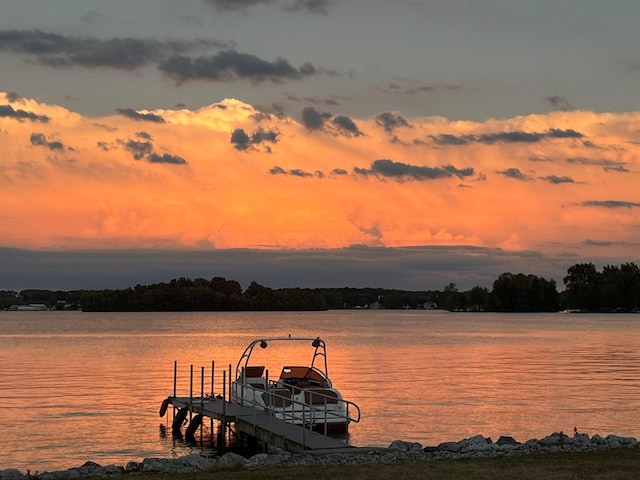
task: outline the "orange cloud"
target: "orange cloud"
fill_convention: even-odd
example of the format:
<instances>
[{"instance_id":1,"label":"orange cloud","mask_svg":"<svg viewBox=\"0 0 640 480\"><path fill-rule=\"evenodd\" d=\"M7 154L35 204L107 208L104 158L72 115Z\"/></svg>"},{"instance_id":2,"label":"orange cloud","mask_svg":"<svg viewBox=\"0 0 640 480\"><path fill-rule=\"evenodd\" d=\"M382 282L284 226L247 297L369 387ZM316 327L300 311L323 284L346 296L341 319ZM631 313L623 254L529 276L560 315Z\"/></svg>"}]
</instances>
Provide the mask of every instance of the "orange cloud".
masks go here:
<instances>
[{"instance_id":1,"label":"orange cloud","mask_svg":"<svg viewBox=\"0 0 640 480\"><path fill-rule=\"evenodd\" d=\"M572 111L477 122L449 121L440 117L406 119L406 124L384 129L373 119L342 119L311 130L295 119L267 116L241 101L230 99L196 110L163 110L127 112L100 118L87 118L62 108L26 99L14 100L0 93L0 148L2 159L0 203L3 207L1 230L3 245L27 248L165 247L198 248L262 247L267 248L335 248L356 244L393 247L419 245L473 245L518 250L587 248L589 242L612 242L619 248L637 249L640 197L638 193L640 113L615 114ZM231 143L233 131L247 143ZM361 135L348 134L355 125Z\"/></svg>"}]
</instances>

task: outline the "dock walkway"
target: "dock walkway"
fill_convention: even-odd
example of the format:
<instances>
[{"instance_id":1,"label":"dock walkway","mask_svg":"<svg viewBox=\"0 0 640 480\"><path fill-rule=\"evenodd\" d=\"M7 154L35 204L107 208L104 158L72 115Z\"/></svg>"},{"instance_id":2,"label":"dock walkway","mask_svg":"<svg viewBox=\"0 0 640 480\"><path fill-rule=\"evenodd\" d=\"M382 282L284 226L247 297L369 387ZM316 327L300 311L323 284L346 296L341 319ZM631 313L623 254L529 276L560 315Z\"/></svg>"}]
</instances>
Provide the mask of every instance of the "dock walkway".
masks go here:
<instances>
[{"instance_id":1,"label":"dock walkway","mask_svg":"<svg viewBox=\"0 0 640 480\"><path fill-rule=\"evenodd\" d=\"M168 403L180 410L187 411L226 423L234 423L237 430L267 443L293 452L307 450L329 450L336 449L341 450L354 448L347 444L345 440L338 439L327 436L277 418L271 414L254 408L229 402L219 398L168 397Z\"/></svg>"}]
</instances>

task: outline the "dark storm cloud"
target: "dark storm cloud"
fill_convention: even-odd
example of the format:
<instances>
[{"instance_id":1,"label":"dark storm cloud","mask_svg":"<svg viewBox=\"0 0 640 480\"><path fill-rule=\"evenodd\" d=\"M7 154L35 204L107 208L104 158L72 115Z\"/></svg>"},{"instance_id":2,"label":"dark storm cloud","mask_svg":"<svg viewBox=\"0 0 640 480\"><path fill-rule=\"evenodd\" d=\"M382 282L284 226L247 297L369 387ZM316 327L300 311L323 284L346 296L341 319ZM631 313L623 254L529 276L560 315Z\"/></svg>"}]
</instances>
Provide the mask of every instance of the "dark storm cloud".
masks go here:
<instances>
[{"instance_id":1,"label":"dark storm cloud","mask_svg":"<svg viewBox=\"0 0 640 480\"><path fill-rule=\"evenodd\" d=\"M566 98L558 95L548 96L544 97L545 100L550 103L553 107L558 109L562 111L571 111L575 110L575 109Z\"/></svg>"},{"instance_id":2,"label":"dark storm cloud","mask_svg":"<svg viewBox=\"0 0 640 480\"><path fill-rule=\"evenodd\" d=\"M507 169L500 171L496 172L508 178L517 179L515 180L524 181L529 181L530 179L528 176L523 173L517 168L507 168Z\"/></svg>"},{"instance_id":3,"label":"dark storm cloud","mask_svg":"<svg viewBox=\"0 0 640 480\"><path fill-rule=\"evenodd\" d=\"M544 177L540 177L540 179L545 181L549 183L556 184L571 183L575 183L573 179L574 178L572 178L568 176L563 176L561 177L554 175Z\"/></svg>"},{"instance_id":4,"label":"dark storm cloud","mask_svg":"<svg viewBox=\"0 0 640 480\"><path fill-rule=\"evenodd\" d=\"M261 128L259 129L250 136L246 133L244 129L239 128L232 131L230 143L233 144L234 148L241 151L246 151L256 145L266 142L277 143L279 138L279 132L271 130L265 130Z\"/></svg>"},{"instance_id":5,"label":"dark storm cloud","mask_svg":"<svg viewBox=\"0 0 640 480\"><path fill-rule=\"evenodd\" d=\"M386 131L390 133L396 128L401 127L409 127L410 125L405 118L400 115L390 112L386 112L379 114L375 117L376 125L380 126Z\"/></svg>"},{"instance_id":6,"label":"dark storm cloud","mask_svg":"<svg viewBox=\"0 0 640 480\"><path fill-rule=\"evenodd\" d=\"M4 117L13 118L20 120L26 120L43 123L48 123L50 119L48 116L42 115L38 115L32 112L25 111L20 109L16 110L10 105L0 105L0 117Z\"/></svg>"},{"instance_id":7,"label":"dark storm cloud","mask_svg":"<svg viewBox=\"0 0 640 480\"><path fill-rule=\"evenodd\" d=\"M536 143L546 139L571 138L582 138L583 134L571 129L564 130L552 128L546 132L528 132L520 131L500 132L477 135L470 134L458 136L449 134L431 135L430 137L432 141L439 145L466 145L472 143L492 144L503 143Z\"/></svg>"},{"instance_id":8,"label":"dark storm cloud","mask_svg":"<svg viewBox=\"0 0 640 480\"><path fill-rule=\"evenodd\" d=\"M178 165L182 165L187 164L186 160L178 156L172 155L165 153L161 155L155 153L151 153L147 156L147 160L151 163L162 163Z\"/></svg>"},{"instance_id":9,"label":"dark storm cloud","mask_svg":"<svg viewBox=\"0 0 640 480\"><path fill-rule=\"evenodd\" d=\"M156 123L166 123L163 117L151 113L143 114L138 112L131 108L116 108L116 112L121 115L133 120L140 121L146 121Z\"/></svg>"},{"instance_id":10,"label":"dark storm cloud","mask_svg":"<svg viewBox=\"0 0 640 480\"><path fill-rule=\"evenodd\" d=\"M205 0L205 3L219 10L245 10L251 7L261 5L272 6L291 12L305 11L310 13L328 15L328 8L330 4L330 0Z\"/></svg>"},{"instance_id":11,"label":"dark storm cloud","mask_svg":"<svg viewBox=\"0 0 640 480\"><path fill-rule=\"evenodd\" d=\"M0 30L0 50L25 55L33 59L34 62L56 68L64 68L72 66L80 66L86 68L109 68L131 70L160 61L170 55L178 54L197 49L213 47L228 48L229 44L215 40L195 40L191 41L173 40L158 41L129 38L114 38L105 40L92 37L72 37L36 30Z\"/></svg>"},{"instance_id":12,"label":"dark storm cloud","mask_svg":"<svg viewBox=\"0 0 640 480\"><path fill-rule=\"evenodd\" d=\"M358 128L354 121L350 118L346 116L339 115L332 119L332 123L338 128L340 132L348 135L359 136L364 135Z\"/></svg>"},{"instance_id":13,"label":"dark storm cloud","mask_svg":"<svg viewBox=\"0 0 640 480\"><path fill-rule=\"evenodd\" d=\"M591 201L585 201L580 204L584 206L595 207L599 207L612 209L621 208L633 208L640 207L640 203L636 202L623 201L615 200L610 200L598 201L595 200Z\"/></svg>"},{"instance_id":14,"label":"dark storm cloud","mask_svg":"<svg viewBox=\"0 0 640 480\"><path fill-rule=\"evenodd\" d=\"M339 168L336 168L331 171L331 175L346 175L348 174L347 170Z\"/></svg>"},{"instance_id":15,"label":"dark storm cloud","mask_svg":"<svg viewBox=\"0 0 640 480\"><path fill-rule=\"evenodd\" d=\"M470 167L462 169L449 165L438 167L431 167L411 165L386 159L380 159L372 162L370 169L354 168L354 173L365 176L372 175L400 180L410 179L415 180L430 180L454 177L462 178L470 176L475 174L474 169Z\"/></svg>"},{"instance_id":16,"label":"dark storm cloud","mask_svg":"<svg viewBox=\"0 0 640 480\"><path fill-rule=\"evenodd\" d=\"M298 79L319 73L313 65L306 63L300 69L296 69L284 59L279 58L271 62L262 59L254 55L239 52L232 50L226 50L212 56L202 56L194 58L182 55L174 55L158 64L158 69L172 78L179 84L192 80L200 80L226 82L245 79L255 83L270 81L274 83L279 83L285 80Z\"/></svg>"},{"instance_id":17,"label":"dark storm cloud","mask_svg":"<svg viewBox=\"0 0 640 480\"><path fill-rule=\"evenodd\" d=\"M54 151L62 151L65 149L63 144L58 141L47 141L46 136L41 133L32 133L30 137L30 141L31 145L36 146L43 146L48 148Z\"/></svg>"}]
</instances>

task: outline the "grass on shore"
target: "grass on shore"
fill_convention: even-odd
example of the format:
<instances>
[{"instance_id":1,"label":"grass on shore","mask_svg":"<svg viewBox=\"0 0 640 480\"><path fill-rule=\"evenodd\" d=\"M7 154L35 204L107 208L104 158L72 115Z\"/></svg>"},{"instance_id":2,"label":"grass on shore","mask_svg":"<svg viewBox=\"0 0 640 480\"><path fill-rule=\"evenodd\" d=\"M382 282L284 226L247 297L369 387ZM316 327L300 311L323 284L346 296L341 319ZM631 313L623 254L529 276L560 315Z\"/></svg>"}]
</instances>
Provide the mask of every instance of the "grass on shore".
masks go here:
<instances>
[{"instance_id":1,"label":"grass on shore","mask_svg":"<svg viewBox=\"0 0 640 480\"><path fill-rule=\"evenodd\" d=\"M568 480L591 479L635 480L640 478L640 449L630 449L623 448L591 452L551 453L508 457L402 462L391 464L357 465L351 466L310 466L276 467L253 470L245 470L241 468L224 470L219 469L195 474L146 474L141 476L143 480L165 480L169 479L186 480L299 480L306 477L315 480L333 480L338 479L361 480L489 480Z\"/></svg>"}]
</instances>

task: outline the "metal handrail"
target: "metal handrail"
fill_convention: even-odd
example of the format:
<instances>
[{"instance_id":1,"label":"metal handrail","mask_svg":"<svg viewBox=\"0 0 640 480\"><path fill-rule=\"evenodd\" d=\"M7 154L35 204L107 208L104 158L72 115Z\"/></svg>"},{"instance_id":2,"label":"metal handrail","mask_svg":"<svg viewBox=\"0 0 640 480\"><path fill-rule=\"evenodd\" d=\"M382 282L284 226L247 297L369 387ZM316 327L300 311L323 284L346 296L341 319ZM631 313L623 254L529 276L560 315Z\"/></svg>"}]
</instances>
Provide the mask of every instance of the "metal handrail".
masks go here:
<instances>
[{"instance_id":1,"label":"metal handrail","mask_svg":"<svg viewBox=\"0 0 640 480\"><path fill-rule=\"evenodd\" d=\"M336 401L344 405L346 414L343 414L341 410L329 410L326 408L329 403L329 399L335 399L331 396L317 391L310 391L316 396L323 398L322 407L281 395L275 392L275 388L279 384L276 382L270 382L267 388L263 389L241 383L235 382L233 384L236 401L240 400L243 404L247 403L248 406L262 408L267 412L273 414L277 413L284 414L285 412L289 413L286 409L277 409L272 405L267 405L263 404L257 400L257 394L268 393L270 399L277 398L291 402L291 410L290 415L282 415L293 420L299 419L294 415L302 413L302 420L304 426L304 415L305 409L312 413L312 422L308 425L315 425L318 421L323 419L326 426L326 421L329 415L333 417L341 418L348 422L359 423L361 416L359 406L353 402L339 397ZM245 389L249 389L250 394L248 399L244 397L244 393ZM293 405L298 405L302 407L301 410L296 410ZM354 408L357 415L350 416ZM238 389L240 389L240 394L238 394Z\"/></svg>"}]
</instances>

